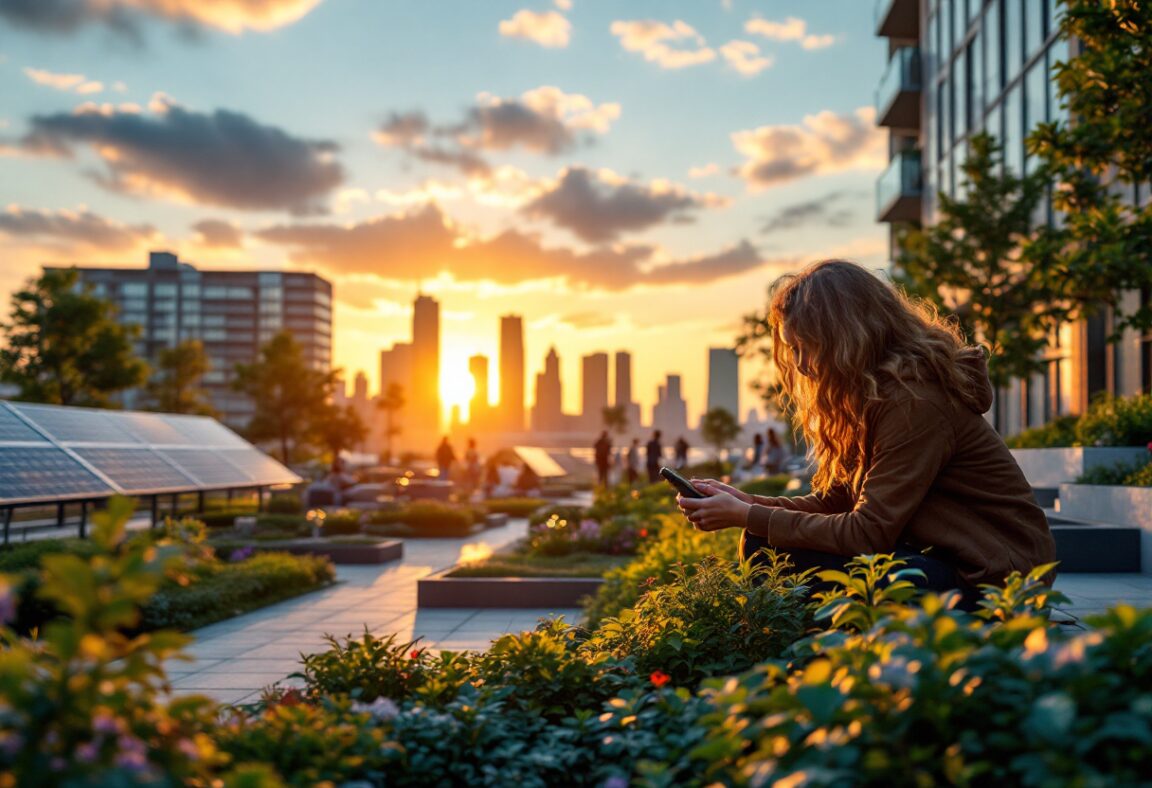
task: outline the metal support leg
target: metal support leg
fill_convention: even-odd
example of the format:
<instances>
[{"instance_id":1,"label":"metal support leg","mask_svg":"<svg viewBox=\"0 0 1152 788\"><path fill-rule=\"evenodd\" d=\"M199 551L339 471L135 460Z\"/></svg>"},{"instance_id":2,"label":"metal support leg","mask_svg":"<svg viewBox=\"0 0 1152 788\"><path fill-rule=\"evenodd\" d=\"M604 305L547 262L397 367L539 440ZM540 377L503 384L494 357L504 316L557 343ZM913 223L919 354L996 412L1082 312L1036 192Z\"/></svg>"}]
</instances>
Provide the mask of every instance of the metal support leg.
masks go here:
<instances>
[{"instance_id":1,"label":"metal support leg","mask_svg":"<svg viewBox=\"0 0 1152 788\"><path fill-rule=\"evenodd\" d=\"M13 512L13 507L7 507L4 509L3 520L3 541L5 545L8 545L10 540L10 529Z\"/></svg>"},{"instance_id":2,"label":"metal support leg","mask_svg":"<svg viewBox=\"0 0 1152 788\"><path fill-rule=\"evenodd\" d=\"M177 519L179 515L179 494L174 493L171 497L170 515L173 520Z\"/></svg>"},{"instance_id":3,"label":"metal support leg","mask_svg":"<svg viewBox=\"0 0 1152 788\"><path fill-rule=\"evenodd\" d=\"M262 513L264 510L264 489L261 487L256 488L257 500L257 509L258 513Z\"/></svg>"},{"instance_id":4,"label":"metal support leg","mask_svg":"<svg viewBox=\"0 0 1152 788\"><path fill-rule=\"evenodd\" d=\"M199 490L197 493L197 513L203 513L205 509L205 494L203 490Z\"/></svg>"},{"instance_id":5,"label":"metal support leg","mask_svg":"<svg viewBox=\"0 0 1152 788\"><path fill-rule=\"evenodd\" d=\"M230 508L232 507L233 495L233 491L230 487L226 492L226 497L227 507Z\"/></svg>"},{"instance_id":6,"label":"metal support leg","mask_svg":"<svg viewBox=\"0 0 1152 788\"><path fill-rule=\"evenodd\" d=\"M63 528L65 522L65 504L61 502L57 504L57 527Z\"/></svg>"},{"instance_id":7,"label":"metal support leg","mask_svg":"<svg viewBox=\"0 0 1152 788\"><path fill-rule=\"evenodd\" d=\"M80 512L79 535L81 539L86 538L87 534L88 501L81 501L80 506Z\"/></svg>"},{"instance_id":8,"label":"metal support leg","mask_svg":"<svg viewBox=\"0 0 1152 788\"><path fill-rule=\"evenodd\" d=\"M151 527L154 528L158 525L159 520L158 511L158 495L153 495L151 498Z\"/></svg>"}]
</instances>

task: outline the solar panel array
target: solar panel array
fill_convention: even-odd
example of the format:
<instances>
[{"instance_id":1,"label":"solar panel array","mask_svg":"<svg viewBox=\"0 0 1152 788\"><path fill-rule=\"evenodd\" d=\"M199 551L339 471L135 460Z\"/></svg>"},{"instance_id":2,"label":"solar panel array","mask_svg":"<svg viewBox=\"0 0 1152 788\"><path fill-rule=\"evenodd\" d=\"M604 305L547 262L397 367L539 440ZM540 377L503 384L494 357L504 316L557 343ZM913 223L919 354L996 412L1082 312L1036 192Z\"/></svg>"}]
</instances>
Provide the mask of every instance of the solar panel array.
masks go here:
<instances>
[{"instance_id":1,"label":"solar panel array","mask_svg":"<svg viewBox=\"0 0 1152 788\"><path fill-rule=\"evenodd\" d=\"M113 411L0 401L0 505L90 499L118 494L147 495L297 483L301 478L215 420L207 417L127 411Z\"/></svg>"}]
</instances>

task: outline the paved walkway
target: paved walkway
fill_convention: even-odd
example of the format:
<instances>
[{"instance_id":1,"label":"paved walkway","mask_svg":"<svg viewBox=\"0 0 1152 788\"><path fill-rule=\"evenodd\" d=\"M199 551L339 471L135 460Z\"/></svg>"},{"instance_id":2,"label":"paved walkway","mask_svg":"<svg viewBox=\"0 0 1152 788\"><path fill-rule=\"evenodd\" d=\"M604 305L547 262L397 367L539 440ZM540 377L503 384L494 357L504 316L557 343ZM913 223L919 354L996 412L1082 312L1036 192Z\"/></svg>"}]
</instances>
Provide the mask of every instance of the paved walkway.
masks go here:
<instances>
[{"instance_id":1,"label":"paved walkway","mask_svg":"<svg viewBox=\"0 0 1152 788\"><path fill-rule=\"evenodd\" d=\"M254 701L262 688L282 680L300 667L300 654L327 650L323 635L363 634L364 628L379 636L395 633L402 642L422 638L421 645L444 650L486 649L494 639L506 633L532 629L541 616L564 615L568 621L579 621L580 609L477 610L473 609L417 610L417 579L457 564L463 552L499 548L527 534L526 519L511 519L507 525L464 539L404 539L404 559L380 566L338 566L339 584L194 631L196 641L187 651L196 659L192 662L172 661L165 666L176 694L206 694L228 704Z\"/></svg>"},{"instance_id":2,"label":"paved walkway","mask_svg":"<svg viewBox=\"0 0 1152 788\"><path fill-rule=\"evenodd\" d=\"M418 610L416 604L416 580L457 563L463 552L503 546L526 534L526 519L513 519L505 526L465 539L406 539L403 560L379 566L338 566L338 585L194 631L196 641L188 650L195 662L169 662L167 671L176 694L206 694L226 703L254 702L262 688L275 683L293 684L284 678L299 668L301 654L327 650L323 635L361 634L366 627L378 637L395 633L403 642L422 637L421 644L432 649L481 650L502 634L533 628L540 617L563 614L568 621L579 621L579 609L487 610L465 609ZM1144 608L1152 605L1152 576L1136 574L1061 574L1055 587L1072 599L1067 611L1081 618L1123 601Z\"/></svg>"}]
</instances>

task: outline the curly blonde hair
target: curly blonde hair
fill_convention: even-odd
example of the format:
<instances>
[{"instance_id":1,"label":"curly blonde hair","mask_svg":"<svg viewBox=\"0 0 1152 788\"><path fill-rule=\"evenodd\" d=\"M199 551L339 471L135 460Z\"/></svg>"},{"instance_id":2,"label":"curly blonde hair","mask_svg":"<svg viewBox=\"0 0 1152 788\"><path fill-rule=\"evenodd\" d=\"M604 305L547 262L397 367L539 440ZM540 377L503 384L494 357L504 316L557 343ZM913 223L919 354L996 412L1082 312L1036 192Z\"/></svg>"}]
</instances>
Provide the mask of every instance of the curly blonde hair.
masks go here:
<instances>
[{"instance_id":1,"label":"curly blonde hair","mask_svg":"<svg viewBox=\"0 0 1152 788\"><path fill-rule=\"evenodd\" d=\"M768 313L774 359L786 404L793 410L796 426L812 448L818 467L811 484L817 493L826 493L837 485L860 491L867 436L863 428L866 403L881 400L881 390L888 381L911 391L910 382L933 379L964 400L975 401L972 381L957 363L961 355L970 353L954 320L943 319L932 305L909 297L856 264L839 260L827 260L810 265L799 273L783 276L772 285ZM792 340L802 346L809 361L811 378L798 372L796 350L782 339L785 326Z\"/></svg>"}]
</instances>

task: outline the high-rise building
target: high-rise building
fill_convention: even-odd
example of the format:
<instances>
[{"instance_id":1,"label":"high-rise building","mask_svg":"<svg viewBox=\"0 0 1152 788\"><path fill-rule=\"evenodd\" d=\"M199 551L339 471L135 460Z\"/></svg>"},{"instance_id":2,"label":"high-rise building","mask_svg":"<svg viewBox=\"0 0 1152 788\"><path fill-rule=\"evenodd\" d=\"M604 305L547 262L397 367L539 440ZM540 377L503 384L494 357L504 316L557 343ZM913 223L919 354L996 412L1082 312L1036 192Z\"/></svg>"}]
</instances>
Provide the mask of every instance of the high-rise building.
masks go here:
<instances>
[{"instance_id":1,"label":"high-rise building","mask_svg":"<svg viewBox=\"0 0 1152 788\"><path fill-rule=\"evenodd\" d=\"M549 351L545 359L544 371L536 375L535 404L532 415L532 430L539 432L557 432L563 429L565 420L562 411L562 388L559 358L554 346Z\"/></svg>"},{"instance_id":2,"label":"high-rise building","mask_svg":"<svg viewBox=\"0 0 1152 788\"><path fill-rule=\"evenodd\" d=\"M615 355L615 398L613 405L617 407L623 407L629 430L635 432L641 428L641 413L640 404L632 400L632 381L631 354L626 351L617 351Z\"/></svg>"},{"instance_id":3,"label":"high-rise building","mask_svg":"<svg viewBox=\"0 0 1152 788\"><path fill-rule=\"evenodd\" d=\"M406 402L412 397L411 385L412 381L412 343L395 343L390 349L381 351L380 356L380 392L382 396L386 394L391 384L399 384Z\"/></svg>"},{"instance_id":4,"label":"high-rise building","mask_svg":"<svg viewBox=\"0 0 1152 788\"><path fill-rule=\"evenodd\" d=\"M739 404L739 361L735 350L730 348L709 348L709 369L707 403L707 411L722 407L738 420L740 415Z\"/></svg>"},{"instance_id":5,"label":"high-rise building","mask_svg":"<svg viewBox=\"0 0 1152 788\"><path fill-rule=\"evenodd\" d=\"M77 267L81 282L92 286L95 294L117 304L117 321L141 327L134 351L154 365L161 350L190 339L201 339L211 366L202 382L212 405L228 425L244 429L254 413L254 403L231 388L236 364L252 364L258 357L260 348L282 330L291 333L303 350L304 359L314 368L326 371L331 368L332 340L332 284L314 274L301 272L200 270L169 252L150 252L148 268L115 268ZM139 392L128 391L124 399L127 407L139 406Z\"/></svg>"},{"instance_id":6,"label":"high-rise building","mask_svg":"<svg viewBox=\"0 0 1152 788\"><path fill-rule=\"evenodd\" d=\"M608 353L598 352L582 357L582 396L581 425L584 430L593 431L603 429L603 410L608 407L609 373Z\"/></svg>"},{"instance_id":7,"label":"high-rise building","mask_svg":"<svg viewBox=\"0 0 1152 788\"><path fill-rule=\"evenodd\" d=\"M666 378L666 383L658 387L658 394L657 403L653 406L652 428L661 430L667 443L684 434L687 430L687 405L681 394L681 375L669 374Z\"/></svg>"},{"instance_id":8,"label":"high-rise building","mask_svg":"<svg viewBox=\"0 0 1152 788\"><path fill-rule=\"evenodd\" d=\"M983 130L1003 144L1005 166L1016 173L1032 170L1038 162L1026 151L1025 140L1039 123L1067 120L1054 83L1053 64L1070 57L1069 43L1058 35L1059 0L881 0L877 10L877 35L888 39L889 60L876 93L877 124L890 130L890 164L876 184L877 216L880 222L932 225L938 218L937 194L963 196L963 168L971 135ZM993 413L997 428L1008 434L1049 421L1058 415L1083 412L1097 393L1125 395L1152 390L1152 336L1126 329L1119 344L1106 342L1113 330L1111 318L1103 309L1094 318L1061 327L1042 356L1043 371L999 390ZM1120 296L1131 307L1149 294L1125 293ZM1050 205L1046 204L1036 223L1054 221Z\"/></svg>"},{"instance_id":9,"label":"high-rise building","mask_svg":"<svg viewBox=\"0 0 1152 788\"><path fill-rule=\"evenodd\" d=\"M500 328L500 397L499 410L503 429L519 433L525 426L525 399L524 395L525 379L524 346L522 319L519 315L501 316Z\"/></svg>"},{"instance_id":10,"label":"high-rise building","mask_svg":"<svg viewBox=\"0 0 1152 788\"><path fill-rule=\"evenodd\" d=\"M409 389L411 395L405 408L406 412L410 414L407 420L413 433L423 442L439 433L441 405L440 394L440 336L439 303L431 297L421 294L414 300L411 381Z\"/></svg>"},{"instance_id":11,"label":"high-rise building","mask_svg":"<svg viewBox=\"0 0 1152 788\"><path fill-rule=\"evenodd\" d=\"M486 356L477 354L469 357L469 370L473 380L474 392L470 402L469 411L469 425L473 430L486 431L491 428L491 407L489 401L489 361Z\"/></svg>"}]
</instances>

